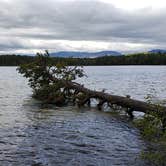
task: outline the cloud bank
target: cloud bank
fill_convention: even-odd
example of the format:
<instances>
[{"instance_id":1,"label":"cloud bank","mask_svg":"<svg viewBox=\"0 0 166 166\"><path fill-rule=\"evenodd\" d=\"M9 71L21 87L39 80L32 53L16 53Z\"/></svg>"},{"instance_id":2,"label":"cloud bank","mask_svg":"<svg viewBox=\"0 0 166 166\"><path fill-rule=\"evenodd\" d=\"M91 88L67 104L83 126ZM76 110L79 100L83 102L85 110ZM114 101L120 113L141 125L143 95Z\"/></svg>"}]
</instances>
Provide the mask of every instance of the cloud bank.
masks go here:
<instances>
[{"instance_id":1,"label":"cloud bank","mask_svg":"<svg viewBox=\"0 0 166 166\"><path fill-rule=\"evenodd\" d=\"M52 51L69 50L89 51L110 50L114 50L127 52L132 51L145 51L152 48L166 48L165 44L166 42L166 12L165 8L157 8L147 7L135 10L125 10L114 5L100 0L46 0L0 0L0 52L3 53L13 52L20 53L31 53L40 50L48 49Z\"/></svg>"}]
</instances>

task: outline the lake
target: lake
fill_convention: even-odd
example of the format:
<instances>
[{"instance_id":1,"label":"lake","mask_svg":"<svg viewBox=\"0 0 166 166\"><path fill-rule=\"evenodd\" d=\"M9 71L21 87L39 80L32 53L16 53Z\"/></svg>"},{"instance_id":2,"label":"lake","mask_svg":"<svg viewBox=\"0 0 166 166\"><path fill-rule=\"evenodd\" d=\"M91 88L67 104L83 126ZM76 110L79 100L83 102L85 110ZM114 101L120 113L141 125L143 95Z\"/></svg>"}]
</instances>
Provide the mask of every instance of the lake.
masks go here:
<instances>
[{"instance_id":1,"label":"lake","mask_svg":"<svg viewBox=\"0 0 166 166\"><path fill-rule=\"evenodd\" d=\"M78 165L85 166L106 166L125 165L132 166L147 165L139 157L140 152L146 148L146 144L141 138L139 132L126 117L106 112L97 111L94 106L92 109L84 108L79 109L76 107L71 106L65 107L45 106L31 98L32 91L27 84L27 80L17 73L16 67L0 67L0 152L0 166L22 166L24 165L29 166L33 165L44 166L59 166L63 165L68 166ZM94 66L85 67L85 71L88 77L77 81L91 89L100 90L104 89L108 92L119 95L129 95L133 98L143 100L149 93L154 101L165 101L166 97L166 66L102 66L98 67Z\"/></svg>"}]
</instances>

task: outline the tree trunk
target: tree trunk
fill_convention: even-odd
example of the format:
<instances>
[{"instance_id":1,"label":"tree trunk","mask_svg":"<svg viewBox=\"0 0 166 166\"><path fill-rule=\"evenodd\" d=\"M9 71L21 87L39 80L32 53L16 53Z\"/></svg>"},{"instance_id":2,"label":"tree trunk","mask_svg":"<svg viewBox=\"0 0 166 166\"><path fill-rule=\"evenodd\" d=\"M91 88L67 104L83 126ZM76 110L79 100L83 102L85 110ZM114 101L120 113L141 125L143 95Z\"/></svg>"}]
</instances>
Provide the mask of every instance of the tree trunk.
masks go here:
<instances>
[{"instance_id":1,"label":"tree trunk","mask_svg":"<svg viewBox=\"0 0 166 166\"><path fill-rule=\"evenodd\" d=\"M75 82L67 81L63 80L59 80L55 78L51 78L53 82L54 81L60 81L63 85L69 89L71 89L77 91L77 93L80 92L86 95L86 98L81 102L83 106L86 102L87 100L89 106L90 104L89 102L91 98L99 99L99 103L98 106L101 110L101 106L106 102L109 104L114 105L112 104L117 105L122 107L127 108L127 112L131 117L133 116L132 112L135 111L142 112L148 114L153 114L157 113L160 117L166 117L166 107L162 106L158 107L154 104L150 104L143 101L136 100L131 98L127 96L126 97L114 95L100 91L91 90L87 88L86 88L82 85Z\"/></svg>"}]
</instances>

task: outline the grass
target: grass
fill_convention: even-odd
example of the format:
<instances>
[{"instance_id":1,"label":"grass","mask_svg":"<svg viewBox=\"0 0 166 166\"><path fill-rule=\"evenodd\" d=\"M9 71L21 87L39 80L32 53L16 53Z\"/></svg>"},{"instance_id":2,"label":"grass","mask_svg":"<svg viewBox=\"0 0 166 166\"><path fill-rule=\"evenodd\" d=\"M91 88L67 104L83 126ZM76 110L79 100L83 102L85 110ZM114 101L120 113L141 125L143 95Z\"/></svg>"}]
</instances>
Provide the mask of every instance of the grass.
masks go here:
<instances>
[{"instance_id":1,"label":"grass","mask_svg":"<svg viewBox=\"0 0 166 166\"><path fill-rule=\"evenodd\" d=\"M143 159L151 166L166 166L166 131L163 130L162 127L161 119L157 116L148 115L144 115L144 117L140 119L136 119L134 122L135 126L140 129L140 132L142 136L147 142L147 149L143 151L142 152L140 156Z\"/></svg>"}]
</instances>

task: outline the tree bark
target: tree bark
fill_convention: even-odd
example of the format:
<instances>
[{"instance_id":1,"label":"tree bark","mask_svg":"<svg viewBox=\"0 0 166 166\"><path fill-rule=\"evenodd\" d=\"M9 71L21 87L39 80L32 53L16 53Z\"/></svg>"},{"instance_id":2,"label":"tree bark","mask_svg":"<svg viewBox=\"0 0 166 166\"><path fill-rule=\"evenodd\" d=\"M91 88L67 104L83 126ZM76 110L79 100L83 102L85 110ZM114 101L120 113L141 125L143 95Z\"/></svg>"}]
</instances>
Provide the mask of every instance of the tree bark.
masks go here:
<instances>
[{"instance_id":1,"label":"tree bark","mask_svg":"<svg viewBox=\"0 0 166 166\"><path fill-rule=\"evenodd\" d=\"M95 98L105 102L107 102L111 104L115 104L122 107L127 108L129 108L128 112L136 111L146 113L148 114L157 113L162 117L162 116L166 116L166 107L162 106L158 107L157 105L153 104L146 103L146 102L133 99L126 97L114 95L107 93L99 91L91 90L77 83L73 82L64 82L64 83L68 88L76 90L85 94L90 98Z\"/></svg>"},{"instance_id":2,"label":"tree bark","mask_svg":"<svg viewBox=\"0 0 166 166\"><path fill-rule=\"evenodd\" d=\"M132 113L134 111L142 112L148 114L153 114L157 113L160 117L166 117L166 108L165 106L161 106L159 107L154 104L150 104L143 101L141 101L129 98L128 96L126 97L115 95L114 95L100 91L91 90L87 88L82 85L75 82L67 81L63 80L59 80L55 78L50 78L54 81L59 81L66 87L70 89L74 90L78 92L81 92L86 95L86 99L82 102L83 106L86 102L85 101L89 101L88 99L94 98L99 100L100 101L98 105L101 110L101 108L102 104L106 102L112 105L114 104L122 107L127 108L128 112L127 110L128 114L132 117L133 116Z\"/></svg>"}]
</instances>

